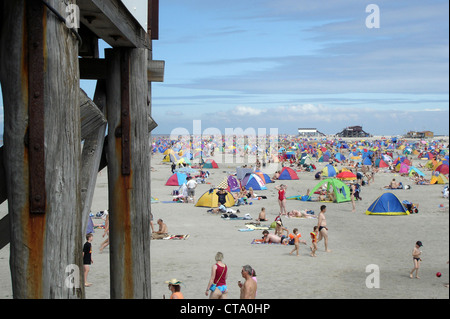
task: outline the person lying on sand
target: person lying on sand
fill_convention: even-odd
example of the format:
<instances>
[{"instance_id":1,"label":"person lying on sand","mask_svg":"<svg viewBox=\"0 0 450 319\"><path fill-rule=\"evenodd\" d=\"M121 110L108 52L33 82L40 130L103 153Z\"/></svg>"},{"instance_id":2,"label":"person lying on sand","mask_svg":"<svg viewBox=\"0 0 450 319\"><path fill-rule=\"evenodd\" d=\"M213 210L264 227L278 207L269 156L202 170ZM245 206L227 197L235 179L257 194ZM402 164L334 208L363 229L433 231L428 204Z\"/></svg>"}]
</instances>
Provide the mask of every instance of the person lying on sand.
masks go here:
<instances>
[{"instance_id":1,"label":"person lying on sand","mask_svg":"<svg viewBox=\"0 0 450 319\"><path fill-rule=\"evenodd\" d=\"M316 218L316 216L312 214L308 214L305 210L301 211L295 210L293 210L289 212L288 211L287 216L288 218L292 217L305 218Z\"/></svg>"},{"instance_id":2,"label":"person lying on sand","mask_svg":"<svg viewBox=\"0 0 450 319\"><path fill-rule=\"evenodd\" d=\"M264 243L281 243L287 246L289 239L287 236L284 236L284 238L282 238L274 234L270 234L267 230L264 230L262 234L264 235L263 239L262 239Z\"/></svg>"}]
</instances>

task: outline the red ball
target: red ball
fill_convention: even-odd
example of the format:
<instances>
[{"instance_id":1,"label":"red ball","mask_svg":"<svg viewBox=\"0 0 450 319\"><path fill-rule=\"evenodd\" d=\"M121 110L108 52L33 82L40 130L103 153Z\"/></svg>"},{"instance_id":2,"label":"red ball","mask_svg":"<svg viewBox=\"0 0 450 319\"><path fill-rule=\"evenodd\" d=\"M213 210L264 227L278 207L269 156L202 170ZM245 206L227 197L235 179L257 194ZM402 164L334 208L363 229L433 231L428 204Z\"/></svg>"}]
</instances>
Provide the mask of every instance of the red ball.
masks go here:
<instances>
[{"instance_id":1,"label":"red ball","mask_svg":"<svg viewBox=\"0 0 450 319\"><path fill-rule=\"evenodd\" d=\"M441 272L437 272L436 275L437 277L441 277L442 273L441 275Z\"/></svg>"}]
</instances>

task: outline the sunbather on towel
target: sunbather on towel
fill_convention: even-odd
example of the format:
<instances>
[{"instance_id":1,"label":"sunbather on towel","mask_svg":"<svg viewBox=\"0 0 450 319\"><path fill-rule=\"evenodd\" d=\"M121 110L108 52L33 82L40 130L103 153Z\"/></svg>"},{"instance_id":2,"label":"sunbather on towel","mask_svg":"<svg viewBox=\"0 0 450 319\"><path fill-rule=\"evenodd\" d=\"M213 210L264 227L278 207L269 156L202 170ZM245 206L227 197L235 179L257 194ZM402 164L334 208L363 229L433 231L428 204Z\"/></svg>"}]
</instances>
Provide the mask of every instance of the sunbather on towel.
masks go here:
<instances>
[{"instance_id":1,"label":"sunbather on towel","mask_svg":"<svg viewBox=\"0 0 450 319\"><path fill-rule=\"evenodd\" d=\"M269 231L265 230L264 230L262 234L263 234L264 238L263 236L264 243L280 243L286 245L288 244L289 240L290 239L286 236L280 237L274 234L269 233Z\"/></svg>"}]
</instances>

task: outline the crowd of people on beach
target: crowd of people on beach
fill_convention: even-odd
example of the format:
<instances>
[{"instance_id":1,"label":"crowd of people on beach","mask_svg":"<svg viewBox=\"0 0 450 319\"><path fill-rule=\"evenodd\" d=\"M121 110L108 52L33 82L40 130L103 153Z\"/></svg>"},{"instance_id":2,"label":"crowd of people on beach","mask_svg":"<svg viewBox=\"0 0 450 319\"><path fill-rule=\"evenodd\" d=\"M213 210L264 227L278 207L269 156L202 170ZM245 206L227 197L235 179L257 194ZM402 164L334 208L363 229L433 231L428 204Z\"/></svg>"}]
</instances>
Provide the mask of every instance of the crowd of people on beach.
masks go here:
<instances>
[{"instance_id":1,"label":"crowd of people on beach","mask_svg":"<svg viewBox=\"0 0 450 319\"><path fill-rule=\"evenodd\" d=\"M449 149L441 144L427 145L409 144L405 141L394 141L356 142L350 146L341 141L309 142L285 137L280 139L275 154L271 148L261 154L258 148L247 147L242 150L233 149L233 154L237 156L256 155L256 162L251 167L254 172L266 167L267 163L276 163L281 167L292 167L298 172L310 172L318 182L325 178L323 172L316 167L321 154L329 153L324 163L336 168L336 173L349 172L355 177L345 181L350 190L352 212L356 212L356 202L361 200L362 189L373 184L378 171L391 172L396 175L385 189L408 189L406 185L397 180L396 176L406 177L417 185L427 185L431 182L415 171L406 173L398 171L398 164L403 157L412 166L413 157L411 153L393 154L403 145L414 148L420 154L433 154L431 159L437 163L448 161L448 156L444 151ZM331 252L329 245L328 227L326 217L327 205L320 205L320 212L316 215L311 211L293 209L289 212L286 206L288 185L281 183L273 187L277 192L279 212L271 226L273 232L267 229L262 230L262 238L256 239L254 243L290 245L294 247L289 254L299 256L300 245L308 246L308 241L301 235L298 228L294 228L291 233L283 224L282 218L306 218L317 219L317 224L313 226L309 234L309 248L311 257L317 257L318 246L323 241L325 253ZM186 181L180 187L173 198L184 203L195 203L197 184L206 182L210 173L203 168L204 163L203 156L208 157L215 150L226 151L224 145L209 139L202 142L202 156L196 169L200 172L192 176L188 174ZM227 207L227 195L232 194L236 206L252 204L252 200L266 198L255 193L253 189L240 185L239 191L233 192L219 186L216 193L218 206L209 208L208 213L236 216L240 211ZM228 267L223 261L223 253L218 252L215 257L215 263L211 269L211 275L204 294L211 299L226 299L228 293L227 276L229 271ZM249 265L244 265L240 271L244 282L239 281L237 285L242 299L254 299L257 294L256 271ZM336 201L336 194L325 184L314 194L318 195L313 200L309 189L301 199L332 203ZM159 228L155 229L151 215L151 240L166 239L169 235L168 226L160 217L157 221ZM153 153L161 153L168 148L177 151L182 148L181 141L160 140L153 143ZM175 279L165 281L171 293L170 299L184 299L181 289L182 281ZM409 273L412 279L415 271L417 279L420 265L420 248L423 244L418 240L413 251L414 269ZM260 226L262 222L269 221L263 206L254 224ZM171 162L171 174L181 168L191 168L190 164ZM419 204L407 203L407 210L418 213ZM274 182L280 178L281 170L277 170L271 177ZM104 237L109 233L108 221L106 217ZM109 244L108 237L101 245L100 252ZM88 268L85 273L86 286L92 285L87 280ZM379 161L384 161L386 166L379 166ZM362 162L363 155L368 158L367 162ZM315 158L315 163L304 159ZM337 153L346 154L338 158ZM420 163L417 167L423 167ZM338 169L338 164L342 169Z\"/></svg>"}]
</instances>

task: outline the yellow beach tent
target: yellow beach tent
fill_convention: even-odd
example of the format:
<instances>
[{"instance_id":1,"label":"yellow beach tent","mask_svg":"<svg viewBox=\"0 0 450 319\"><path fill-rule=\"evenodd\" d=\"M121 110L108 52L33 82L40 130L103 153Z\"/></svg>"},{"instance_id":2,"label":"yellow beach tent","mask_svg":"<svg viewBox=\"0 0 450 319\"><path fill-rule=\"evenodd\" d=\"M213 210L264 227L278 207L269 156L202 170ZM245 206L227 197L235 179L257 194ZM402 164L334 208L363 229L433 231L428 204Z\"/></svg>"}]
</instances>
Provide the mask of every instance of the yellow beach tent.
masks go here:
<instances>
[{"instance_id":1,"label":"yellow beach tent","mask_svg":"<svg viewBox=\"0 0 450 319\"><path fill-rule=\"evenodd\" d=\"M198 207L207 207L214 208L219 207L218 198L217 194L218 188L214 188L204 193L198 200L195 206ZM230 192L226 195L226 200L225 207L230 207L234 206L235 202L234 198Z\"/></svg>"}]
</instances>

